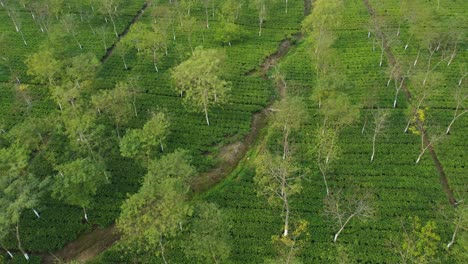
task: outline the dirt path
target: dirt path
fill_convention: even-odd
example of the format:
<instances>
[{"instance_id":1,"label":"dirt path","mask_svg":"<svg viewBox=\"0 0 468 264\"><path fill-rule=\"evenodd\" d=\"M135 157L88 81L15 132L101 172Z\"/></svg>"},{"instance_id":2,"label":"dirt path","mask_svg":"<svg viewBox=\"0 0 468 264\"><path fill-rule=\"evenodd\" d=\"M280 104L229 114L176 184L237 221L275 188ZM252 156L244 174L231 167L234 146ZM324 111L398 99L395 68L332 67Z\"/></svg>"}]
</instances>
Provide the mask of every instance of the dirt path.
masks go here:
<instances>
[{"instance_id":1,"label":"dirt path","mask_svg":"<svg viewBox=\"0 0 468 264\"><path fill-rule=\"evenodd\" d=\"M214 169L202 174L193 181L192 188L195 192L201 192L207 190L217 184L231 173L237 166L239 162L243 159L249 148L256 140L260 131L267 125L267 116L271 104L262 110L254 114L252 119L250 132L245 136L243 140L222 147L217 157L218 163ZM245 75L252 75L259 74L262 78L267 79L269 70L276 65L278 61L286 55L295 41L302 39L302 33L297 33L290 38L282 40L276 52L266 58L260 66L260 68L249 72ZM286 94L286 85L281 81L277 81L276 86L280 98L283 98Z\"/></svg>"},{"instance_id":2,"label":"dirt path","mask_svg":"<svg viewBox=\"0 0 468 264\"><path fill-rule=\"evenodd\" d=\"M452 190L449 185L447 176L439 159L435 151L435 149L432 144L428 149L439 174L439 179L443 189L447 196L448 200L451 205L456 206L457 202L455 198ZM377 34L379 38L381 38L384 43L386 55L389 61L390 65L395 65L396 61L395 57L388 42L386 35L382 31L378 26L377 29ZM368 0L363 0L365 5L367 8L370 15L374 18L376 17L375 11L371 5ZM402 88L405 94L407 101L411 101L411 94L405 82L403 82ZM423 132L423 140L426 145L430 142L429 137L427 131L423 129L422 134ZM419 119L416 121L421 122Z\"/></svg>"}]
</instances>

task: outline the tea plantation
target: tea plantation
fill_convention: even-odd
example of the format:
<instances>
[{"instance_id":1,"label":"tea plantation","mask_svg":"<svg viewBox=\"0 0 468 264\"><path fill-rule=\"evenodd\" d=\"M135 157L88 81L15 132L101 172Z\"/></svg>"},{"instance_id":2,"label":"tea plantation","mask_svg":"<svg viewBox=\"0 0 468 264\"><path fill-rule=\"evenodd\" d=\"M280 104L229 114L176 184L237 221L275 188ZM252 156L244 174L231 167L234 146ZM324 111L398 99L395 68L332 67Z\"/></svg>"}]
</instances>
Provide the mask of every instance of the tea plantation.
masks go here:
<instances>
[{"instance_id":1,"label":"tea plantation","mask_svg":"<svg viewBox=\"0 0 468 264\"><path fill-rule=\"evenodd\" d=\"M454 0L315 0L0 0L0 263L468 263L467 167L468 139L467 1Z\"/></svg>"}]
</instances>

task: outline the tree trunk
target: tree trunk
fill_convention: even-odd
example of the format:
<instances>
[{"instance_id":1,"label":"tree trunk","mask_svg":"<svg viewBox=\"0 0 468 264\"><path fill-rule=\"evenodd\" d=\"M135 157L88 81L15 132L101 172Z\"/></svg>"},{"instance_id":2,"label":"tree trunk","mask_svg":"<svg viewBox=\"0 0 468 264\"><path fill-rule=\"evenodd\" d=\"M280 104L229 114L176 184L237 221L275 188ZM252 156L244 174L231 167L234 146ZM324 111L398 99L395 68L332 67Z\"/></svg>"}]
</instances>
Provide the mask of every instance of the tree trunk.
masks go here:
<instances>
[{"instance_id":1,"label":"tree trunk","mask_svg":"<svg viewBox=\"0 0 468 264\"><path fill-rule=\"evenodd\" d=\"M118 32L117 31L115 22L112 15L109 14L111 21L113 25L114 32L116 37L119 38Z\"/></svg>"},{"instance_id":2,"label":"tree trunk","mask_svg":"<svg viewBox=\"0 0 468 264\"><path fill-rule=\"evenodd\" d=\"M283 160L285 160L289 151L289 131L286 126L284 126L283 131L284 135L283 140Z\"/></svg>"},{"instance_id":3,"label":"tree trunk","mask_svg":"<svg viewBox=\"0 0 468 264\"><path fill-rule=\"evenodd\" d=\"M128 70L128 67L126 63L125 56L122 56L122 59L124 64L125 70Z\"/></svg>"},{"instance_id":4,"label":"tree trunk","mask_svg":"<svg viewBox=\"0 0 468 264\"><path fill-rule=\"evenodd\" d=\"M2 244L0 244L1 247L7 252L8 256L12 259L14 258L13 254Z\"/></svg>"},{"instance_id":5,"label":"tree trunk","mask_svg":"<svg viewBox=\"0 0 468 264\"><path fill-rule=\"evenodd\" d=\"M209 18L207 17L209 17L208 13L208 9L209 8L205 7L206 22L206 28L209 29Z\"/></svg>"},{"instance_id":6,"label":"tree trunk","mask_svg":"<svg viewBox=\"0 0 468 264\"><path fill-rule=\"evenodd\" d=\"M455 228L454 233L453 233L451 241L447 244L447 249L448 249L455 243L455 239L458 231L459 226L458 222Z\"/></svg>"},{"instance_id":7,"label":"tree trunk","mask_svg":"<svg viewBox=\"0 0 468 264\"><path fill-rule=\"evenodd\" d=\"M458 105L457 108L457 110L456 110L454 118L452 120L447 128L446 133L447 135L450 134L451 127L456 120L457 119L463 115L468 112L468 110L463 111L461 114L457 115L456 114L458 109Z\"/></svg>"},{"instance_id":8,"label":"tree trunk","mask_svg":"<svg viewBox=\"0 0 468 264\"><path fill-rule=\"evenodd\" d=\"M161 253L162 258L164 263L166 264L168 263L165 257L164 248L162 242L162 237L161 235L159 242Z\"/></svg>"},{"instance_id":9,"label":"tree trunk","mask_svg":"<svg viewBox=\"0 0 468 264\"><path fill-rule=\"evenodd\" d=\"M326 194L328 197L329 193L329 190L326 177L326 174L324 170L320 164L319 165L319 169L322 175L326 189Z\"/></svg>"},{"instance_id":10,"label":"tree trunk","mask_svg":"<svg viewBox=\"0 0 468 264\"><path fill-rule=\"evenodd\" d=\"M153 61L154 67L157 73L158 72L159 72L156 62L157 58L156 60L156 50L153 50Z\"/></svg>"},{"instance_id":11,"label":"tree trunk","mask_svg":"<svg viewBox=\"0 0 468 264\"><path fill-rule=\"evenodd\" d=\"M87 223L88 221L88 217L87 212L85 207L83 207L84 218L86 221Z\"/></svg>"},{"instance_id":12,"label":"tree trunk","mask_svg":"<svg viewBox=\"0 0 468 264\"><path fill-rule=\"evenodd\" d=\"M204 110L206 121L208 126L210 126L210 124L208 114L208 110L206 105L204 108Z\"/></svg>"},{"instance_id":13,"label":"tree trunk","mask_svg":"<svg viewBox=\"0 0 468 264\"><path fill-rule=\"evenodd\" d=\"M284 228L283 237L287 237L289 233L289 219L290 211L288 198L286 190L287 184L285 177L283 175L282 184L282 189L281 191L282 197L284 204L284 211L285 215L284 220Z\"/></svg>"},{"instance_id":14,"label":"tree trunk","mask_svg":"<svg viewBox=\"0 0 468 264\"><path fill-rule=\"evenodd\" d=\"M38 212L38 210L37 212L34 208L32 209L37 218L40 218L40 214Z\"/></svg>"},{"instance_id":15,"label":"tree trunk","mask_svg":"<svg viewBox=\"0 0 468 264\"><path fill-rule=\"evenodd\" d=\"M429 147L432 143L431 142L424 148L423 149L418 157L416 161L416 163L417 165L424 154L425 152ZM422 130L421 133L423 133Z\"/></svg>"},{"instance_id":16,"label":"tree trunk","mask_svg":"<svg viewBox=\"0 0 468 264\"><path fill-rule=\"evenodd\" d=\"M338 237L348 223L356 214L357 213L352 213L354 214L350 215L343 225L341 227L337 233L335 234L333 242L337 242L335 241L339 238Z\"/></svg>"},{"instance_id":17,"label":"tree trunk","mask_svg":"<svg viewBox=\"0 0 468 264\"><path fill-rule=\"evenodd\" d=\"M28 259L29 261L29 256L24 250L22 247L20 238L19 229L19 223L17 223L16 226L16 235L18 246L18 248L21 252L27 261Z\"/></svg>"},{"instance_id":18,"label":"tree trunk","mask_svg":"<svg viewBox=\"0 0 468 264\"><path fill-rule=\"evenodd\" d=\"M373 162L375 154L375 145L377 133L375 132L374 131L373 142L373 146L372 153L370 161Z\"/></svg>"}]
</instances>

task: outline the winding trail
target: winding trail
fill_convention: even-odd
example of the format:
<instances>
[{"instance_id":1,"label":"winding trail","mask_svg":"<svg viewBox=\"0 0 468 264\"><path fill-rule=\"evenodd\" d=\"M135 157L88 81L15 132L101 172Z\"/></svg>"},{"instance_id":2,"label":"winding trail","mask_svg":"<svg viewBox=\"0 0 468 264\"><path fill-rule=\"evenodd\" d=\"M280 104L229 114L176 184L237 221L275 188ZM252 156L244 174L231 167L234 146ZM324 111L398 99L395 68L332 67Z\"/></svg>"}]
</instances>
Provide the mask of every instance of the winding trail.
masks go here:
<instances>
[{"instance_id":1,"label":"winding trail","mask_svg":"<svg viewBox=\"0 0 468 264\"><path fill-rule=\"evenodd\" d=\"M449 185L447 176L444 170L443 166L438 158L433 145L431 144L428 149L439 174L439 179L442 187L448 198L448 200L451 205L456 206L457 202L455 198L452 190ZM377 24L377 34L379 38L383 41L385 48L385 52L390 64L390 65L394 66L396 63L396 59L393 53L389 44L386 36ZM369 0L363 0L364 3L369 13L374 20L377 14L369 2ZM407 101L411 101L411 94L405 82L403 82L402 88L405 94ZM427 132L424 128L421 132L423 135L423 142L426 146L430 142L429 137ZM420 121L418 117L417 122L421 124L421 119Z\"/></svg>"}]
</instances>

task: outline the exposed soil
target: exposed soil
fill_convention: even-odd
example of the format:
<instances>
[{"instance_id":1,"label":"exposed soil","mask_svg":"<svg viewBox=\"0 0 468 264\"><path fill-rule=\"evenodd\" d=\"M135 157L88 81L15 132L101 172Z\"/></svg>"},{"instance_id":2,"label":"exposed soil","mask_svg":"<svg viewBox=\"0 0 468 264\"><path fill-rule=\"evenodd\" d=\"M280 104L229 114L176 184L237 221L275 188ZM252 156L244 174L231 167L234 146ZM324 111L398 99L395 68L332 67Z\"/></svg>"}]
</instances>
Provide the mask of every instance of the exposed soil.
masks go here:
<instances>
[{"instance_id":1,"label":"exposed soil","mask_svg":"<svg viewBox=\"0 0 468 264\"><path fill-rule=\"evenodd\" d=\"M69 243L62 249L56 252L50 254L43 257L42 263L59 263L74 260L84 263L90 260L114 244L120 237L120 235L116 233L115 225L103 229L101 228L95 228L90 232L82 235L77 239Z\"/></svg>"},{"instance_id":2,"label":"exposed soil","mask_svg":"<svg viewBox=\"0 0 468 264\"><path fill-rule=\"evenodd\" d=\"M252 119L250 132L245 136L243 140L222 147L217 157L218 163L215 168L205 173L199 175L192 183L192 189L196 192L201 192L207 190L217 184L231 173L237 166L239 162L243 159L249 148L256 140L260 131L267 125L267 115L271 105L270 105L260 111L254 114ZM250 71L245 75L251 75L258 74L263 78L268 78L268 73L270 69L276 65L278 61L286 55L295 41L300 40L302 37L301 33L297 33L290 38L284 39L280 44L276 52L266 58L257 70ZM286 84L282 81L277 81L276 85L280 99L286 95Z\"/></svg>"},{"instance_id":3,"label":"exposed soil","mask_svg":"<svg viewBox=\"0 0 468 264\"><path fill-rule=\"evenodd\" d=\"M447 196L448 200L451 205L456 206L457 202L454 196L452 189L450 188L447 176L439 159L438 158L433 145L431 145L428 149L439 174L439 179L443 189ZM380 28L377 26L377 34L379 38L381 38L384 43L386 56L387 56L390 65L395 66L396 60L391 48L388 44L387 38ZM363 0L365 5L367 8L370 15L374 18L376 17L375 11L370 4L368 0ZM406 84L407 83L403 83L402 88L408 101L411 100L411 94ZM423 139L425 146L430 142L427 131L424 130L420 132L423 133ZM416 121L421 122L419 119Z\"/></svg>"}]
</instances>

